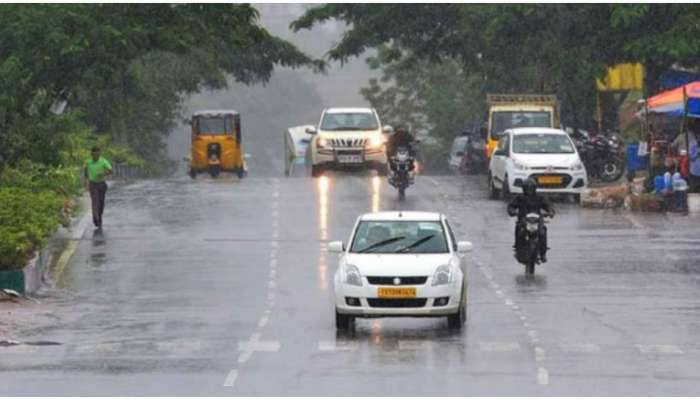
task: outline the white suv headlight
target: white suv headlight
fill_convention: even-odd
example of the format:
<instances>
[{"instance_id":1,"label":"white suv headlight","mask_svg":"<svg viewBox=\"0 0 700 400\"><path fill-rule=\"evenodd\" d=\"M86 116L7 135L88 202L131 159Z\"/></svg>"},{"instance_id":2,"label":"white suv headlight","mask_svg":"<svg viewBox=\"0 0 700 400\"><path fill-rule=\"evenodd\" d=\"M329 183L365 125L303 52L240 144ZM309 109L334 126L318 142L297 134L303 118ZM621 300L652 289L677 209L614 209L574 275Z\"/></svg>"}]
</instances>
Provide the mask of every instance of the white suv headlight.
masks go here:
<instances>
[{"instance_id":1,"label":"white suv headlight","mask_svg":"<svg viewBox=\"0 0 700 400\"><path fill-rule=\"evenodd\" d=\"M524 171L529 170L529 166L528 166L525 164L515 160L513 160L513 165L516 170Z\"/></svg>"},{"instance_id":2,"label":"white suv headlight","mask_svg":"<svg viewBox=\"0 0 700 400\"><path fill-rule=\"evenodd\" d=\"M316 143L318 148L324 148L328 146L328 142L327 139L320 137L318 137Z\"/></svg>"},{"instance_id":3,"label":"white suv headlight","mask_svg":"<svg viewBox=\"0 0 700 400\"><path fill-rule=\"evenodd\" d=\"M580 171L584 169L584 166L580 161L575 163L571 166L571 170L576 171Z\"/></svg>"},{"instance_id":4,"label":"white suv headlight","mask_svg":"<svg viewBox=\"0 0 700 400\"><path fill-rule=\"evenodd\" d=\"M362 286L362 278L359 270L355 265L346 264L344 268L344 275L343 282L350 285L357 286Z\"/></svg>"},{"instance_id":5,"label":"white suv headlight","mask_svg":"<svg viewBox=\"0 0 700 400\"><path fill-rule=\"evenodd\" d=\"M442 265L437 268L433 276L432 281L432 286L446 285L452 282L454 278L452 271L448 265Z\"/></svg>"},{"instance_id":6,"label":"white suv headlight","mask_svg":"<svg viewBox=\"0 0 700 400\"><path fill-rule=\"evenodd\" d=\"M384 143L384 140L382 136L371 136L367 143L369 148L377 148L381 147Z\"/></svg>"}]
</instances>

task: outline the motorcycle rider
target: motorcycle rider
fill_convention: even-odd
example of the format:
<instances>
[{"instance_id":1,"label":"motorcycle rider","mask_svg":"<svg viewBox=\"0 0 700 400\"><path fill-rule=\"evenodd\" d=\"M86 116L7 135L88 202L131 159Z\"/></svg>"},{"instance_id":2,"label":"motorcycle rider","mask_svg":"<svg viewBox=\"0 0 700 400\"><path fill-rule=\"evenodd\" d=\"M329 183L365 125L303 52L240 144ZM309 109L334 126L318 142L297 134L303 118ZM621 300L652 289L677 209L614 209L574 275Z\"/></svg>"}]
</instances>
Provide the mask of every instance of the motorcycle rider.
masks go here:
<instances>
[{"instance_id":1,"label":"motorcycle rider","mask_svg":"<svg viewBox=\"0 0 700 400\"><path fill-rule=\"evenodd\" d=\"M523 194L518 194L509 204L507 210L510 217L518 215L518 219L515 229L515 241L514 248L519 248L523 235L522 235L525 225L525 218L528 213L536 213L540 215L547 215L553 218L555 211L549 202L545 197L536 194L537 183L534 178L529 178L522 185ZM540 224L540 258L542 262L546 262L547 242L547 230L545 224Z\"/></svg>"},{"instance_id":2,"label":"motorcycle rider","mask_svg":"<svg viewBox=\"0 0 700 400\"><path fill-rule=\"evenodd\" d=\"M403 147L407 148L411 157L415 157L415 153L413 147L415 140L414 136L410 134L406 128L402 127L397 127L394 132L389 138L386 145L386 153L391 171L392 178L396 171L396 166L393 160L393 158L398 148Z\"/></svg>"}]
</instances>

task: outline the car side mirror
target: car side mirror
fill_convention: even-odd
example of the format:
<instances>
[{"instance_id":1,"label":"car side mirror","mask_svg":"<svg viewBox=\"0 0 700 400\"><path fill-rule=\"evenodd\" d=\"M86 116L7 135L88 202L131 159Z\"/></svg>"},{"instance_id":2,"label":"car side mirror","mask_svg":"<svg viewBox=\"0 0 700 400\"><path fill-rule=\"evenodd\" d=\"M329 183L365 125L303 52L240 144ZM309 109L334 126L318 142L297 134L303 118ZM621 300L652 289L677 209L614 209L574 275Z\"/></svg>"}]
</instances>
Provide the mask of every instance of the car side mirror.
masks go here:
<instances>
[{"instance_id":1,"label":"car side mirror","mask_svg":"<svg viewBox=\"0 0 700 400\"><path fill-rule=\"evenodd\" d=\"M341 241L333 241L328 244L328 251L332 253L341 253L345 251L345 247L343 242Z\"/></svg>"},{"instance_id":2,"label":"car side mirror","mask_svg":"<svg viewBox=\"0 0 700 400\"><path fill-rule=\"evenodd\" d=\"M471 252L473 249L473 245L471 242L467 241L459 241L457 244L457 251L462 254Z\"/></svg>"},{"instance_id":3,"label":"car side mirror","mask_svg":"<svg viewBox=\"0 0 700 400\"><path fill-rule=\"evenodd\" d=\"M389 134L393 133L394 130L392 126L390 125L385 125L382 130L383 133L385 134Z\"/></svg>"},{"instance_id":4,"label":"car side mirror","mask_svg":"<svg viewBox=\"0 0 700 400\"><path fill-rule=\"evenodd\" d=\"M495 156L499 156L508 157L508 155L507 151L503 150L496 150L494 153Z\"/></svg>"},{"instance_id":5,"label":"car side mirror","mask_svg":"<svg viewBox=\"0 0 700 400\"><path fill-rule=\"evenodd\" d=\"M312 127L307 127L305 131L308 134L312 135L316 135L317 133L317 132L316 128Z\"/></svg>"}]
</instances>

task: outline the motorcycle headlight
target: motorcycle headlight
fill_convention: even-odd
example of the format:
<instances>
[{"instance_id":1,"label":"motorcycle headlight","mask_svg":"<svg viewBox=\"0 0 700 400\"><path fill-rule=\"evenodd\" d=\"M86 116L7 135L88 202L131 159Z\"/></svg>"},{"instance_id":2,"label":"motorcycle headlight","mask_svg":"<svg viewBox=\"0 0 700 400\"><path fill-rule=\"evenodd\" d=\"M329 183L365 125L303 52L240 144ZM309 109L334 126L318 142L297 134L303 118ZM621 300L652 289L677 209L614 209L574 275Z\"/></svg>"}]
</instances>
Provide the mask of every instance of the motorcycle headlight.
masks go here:
<instances>
[{"instance_id":1,"label":"motorcycle headlight","mask_svg":"<svg viewBox=\"0 0 700 400\"><path fill-rule=\"evenodd\" d=\"M454 277L452 271L448 265L442 265L437 268L433 276L432 281L432 286L436 286L445 285L451 283Z\"/></svg>"},{"instance_id":2,"label":"motorcycle headlight","mask_svg":"<svg viewBox=\"0 0 700 400\"><path fill-rule=\"evenodd\" d=\"M362 279L358 268L354 265L346 264L344 270L344 283L355 286L362 286Z\"/></svg>"},{"instance_id":3,"label":"motorcycle headlight","mask_svg":"<svg viewBox=\"0 0 700 400\"><path fill-rule=\"evenodd\" d=\"M524 171L529 169L529 167L525 164L514 160L513 163L515 169L517 170Z\"/></svg>"},{"instance_id":4,"label":"motorcycle headlight","mask_svg":"<svg viewBox=\"0 0 700 400\"><path fill-rule=\"evenodd\" d=\"M537 223L528 222L526 225L526 227L527 231L533 233L538 231L538 227L539 228Z\"/></svg>"},{"instance_id":5,"label":"motorcycle headlight","mask_svg":"<svg viewBox=\"0 0 700 400\"><path fill-rule=\"evenodd\" d=\"M582 163L580 162L576 162L571 166L571 170L576 171L580 171L584 169L584 167Z\"/></svg>"}]
</instances>

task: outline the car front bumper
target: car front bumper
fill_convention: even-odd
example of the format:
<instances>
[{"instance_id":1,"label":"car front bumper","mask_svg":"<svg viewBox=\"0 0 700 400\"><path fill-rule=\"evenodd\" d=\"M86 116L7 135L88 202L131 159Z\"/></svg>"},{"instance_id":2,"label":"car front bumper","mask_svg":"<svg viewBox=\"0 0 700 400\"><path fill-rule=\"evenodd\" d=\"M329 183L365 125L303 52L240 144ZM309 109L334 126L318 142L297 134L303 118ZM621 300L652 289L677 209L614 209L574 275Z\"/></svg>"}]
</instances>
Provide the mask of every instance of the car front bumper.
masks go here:
<instances>
[{"instance_id":1,"label":"car front bumper","mask_svg":"<svg viewBox=\"0 0 700 400\"><path fill-rule=\"evenodd\" d=\"M456 313L459 308L462 296L462 281L439 286L431 286L429 281L422 285L410 285L406 287L416 287L416 297L412 299L401 299L396 301L378 298L378 287L397 287L389 285L369 285L365 279L364 285L359 287L336 282L335 287L335 297L336 308L339 313L366 318L391 317L440 317ZM425 300L424 305L414 306L397 306L403 301L421 303ZM449 297L448 304L439 306L435 304L435 299ZM347 298L359 299L360 305L356 306L348 305ZM388 306L386 303L393 303Z\"/></svg>"},{"instance_id":2,"label":"car front bumper","mask_svg":"<svg viewBox=\"0 0 700 400\"><path fill-rule=\"evenodd\" d=\"M582 194L588 185L587 175L584 169L583 171L563 171L560 173L555 173L554 175L569 176L569 181L563 185L552 187L538 185L537 192L539 193L560 194ZM519 194L522 193L522 183L531 177L535 178L539 175L548 175L546 172L539 172L525 171L523 172L516 172L513 176L509 176L509 189L511 193Z\"/></svg>"},{"instance_id":3,"label":"car front bumper","mask_svg":"<svg viewBox=\"0 0 700 400\"><path fill-rule=\"evenodd\" d=\"M328 167L335 167L339 168L346 167L361 167L366 166L376 167L388 165L387 158L383 149L346 148L340 149L322 148L324 149L317 149L313 162L314 165L322 165ZM350 155L358 155L362 158L360 162L341 162L341 157L343 154Z\"/></svg>"}]
</instances>

